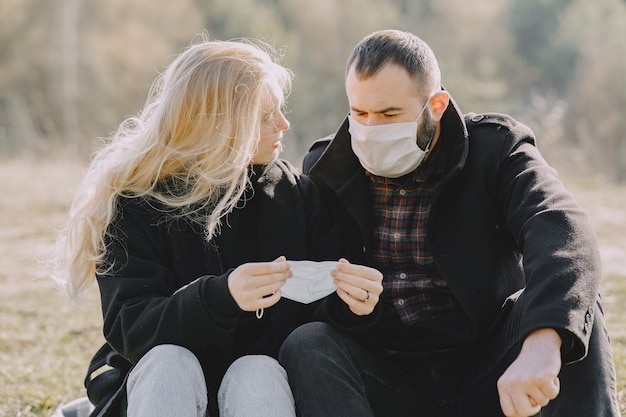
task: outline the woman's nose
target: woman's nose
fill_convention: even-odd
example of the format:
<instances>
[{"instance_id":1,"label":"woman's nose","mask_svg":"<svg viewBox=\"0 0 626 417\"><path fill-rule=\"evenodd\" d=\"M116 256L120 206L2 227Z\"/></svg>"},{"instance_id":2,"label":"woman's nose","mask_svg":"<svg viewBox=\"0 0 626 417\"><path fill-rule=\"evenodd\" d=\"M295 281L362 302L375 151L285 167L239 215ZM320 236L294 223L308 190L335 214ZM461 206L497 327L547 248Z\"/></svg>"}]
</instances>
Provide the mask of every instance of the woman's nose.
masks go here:
<instances>
[{"instance_id":1,"label":"woman's nose","mask_svg":"<svg viewBox=\"0 0 626 417\"><path fill-rule=\"evenodd\" d=\"M285 116L282 111L280 112L279 113L279 119L277 124L277 128L282 131L287 130L290 128L290 123Z\"/></svg>"}]
</instances>

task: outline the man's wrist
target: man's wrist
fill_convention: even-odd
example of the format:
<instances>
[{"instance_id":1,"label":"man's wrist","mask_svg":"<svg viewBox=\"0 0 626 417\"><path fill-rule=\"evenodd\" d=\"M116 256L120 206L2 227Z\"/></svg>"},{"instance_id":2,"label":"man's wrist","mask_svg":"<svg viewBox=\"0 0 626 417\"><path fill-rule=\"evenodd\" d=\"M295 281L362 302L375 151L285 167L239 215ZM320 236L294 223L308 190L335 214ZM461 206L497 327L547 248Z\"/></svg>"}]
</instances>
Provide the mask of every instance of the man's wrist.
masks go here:
<instances>
[{"instance_id":1,"label":"man's wrist","mask_svg":"<svg viewBox=\"0 0 626 417\"><path fill-rule=\"evenodd\" d=\"M551 348L555 350L560 351L563 344L562 339L560 335L555 329L549 328L542 328L544 329L539 329L532 332L526 337L523 344L522 349L527 348L531 348L536 346L546 348Z\"/></svg>"}]
</instances>

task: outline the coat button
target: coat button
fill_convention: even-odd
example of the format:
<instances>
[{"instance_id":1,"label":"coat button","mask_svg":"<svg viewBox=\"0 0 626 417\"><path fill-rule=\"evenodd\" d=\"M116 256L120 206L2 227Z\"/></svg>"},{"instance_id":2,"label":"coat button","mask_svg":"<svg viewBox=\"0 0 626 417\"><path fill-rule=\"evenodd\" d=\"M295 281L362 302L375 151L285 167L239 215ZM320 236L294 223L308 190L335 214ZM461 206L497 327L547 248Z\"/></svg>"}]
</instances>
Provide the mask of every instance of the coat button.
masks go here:
<instances>
[{"instance_id":1,"label":"coat button","mask_svg":"<svg viewBox=\"0 0 626 417\"><path fill-rule=\"evenodd\" d=\"M481 121L486 117L483 115L475 115L471 120L471 121L476 123Z\"/></svg>"},{"instance_id":2,"label":"coat button","mask_svg":"<svg viewBox=\"0 0 626 417\"><path fill-rule=\"evenodd\" d=\"M590 323L592 319L593 312L593 308L591 307L589 307L585 315L585 323Z\"/></svg>"}]
</instances>

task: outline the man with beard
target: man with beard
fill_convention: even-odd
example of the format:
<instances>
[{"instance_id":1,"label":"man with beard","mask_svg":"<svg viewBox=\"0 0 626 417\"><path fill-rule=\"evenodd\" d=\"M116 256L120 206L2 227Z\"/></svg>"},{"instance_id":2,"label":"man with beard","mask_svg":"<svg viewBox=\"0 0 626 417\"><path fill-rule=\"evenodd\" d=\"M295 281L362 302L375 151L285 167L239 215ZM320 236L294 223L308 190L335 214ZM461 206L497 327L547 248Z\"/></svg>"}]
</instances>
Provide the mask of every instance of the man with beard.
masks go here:
<instances>
[{"instance_id":1,"label":"man with beard","mask_svg":"<svg viewBox=\"0 0 626 417\"><path fill-rule=\"evenodd\" d=\"M377 303L372 315L357 317L342 302L329 303L329 323L307 323L290 335L281 349L280 360L288 373L300 417L437 416L618 416L614 367L599 297L600 261L596 237L584 212L537 150L533 131L509 116L495 113L463 115L442 84L438 63L430 47L413 34L390 30L373 33L357 45L347 62L346 87L351 112L336 134L315 143L304 160L304 169L317 181L341 225L353 262L375 267L384 274L381 298L356 282L339 296L356 298L365 303Z\"/></svg>"}]
</instances>

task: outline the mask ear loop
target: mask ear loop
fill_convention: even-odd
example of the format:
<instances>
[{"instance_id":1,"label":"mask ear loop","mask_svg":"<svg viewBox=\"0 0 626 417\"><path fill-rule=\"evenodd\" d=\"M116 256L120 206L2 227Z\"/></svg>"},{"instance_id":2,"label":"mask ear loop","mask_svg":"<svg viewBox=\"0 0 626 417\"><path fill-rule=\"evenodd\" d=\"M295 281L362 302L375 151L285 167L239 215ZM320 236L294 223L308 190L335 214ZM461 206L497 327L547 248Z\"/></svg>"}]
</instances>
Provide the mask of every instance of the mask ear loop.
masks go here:
<instances>
[{"instance_id":1,"label":"mask ear loop","mask_svg":"<svg viewBox=\"0 0 626 417\"><path fill-rule=\"evenodd\" d=\"M432 95L430 95L420 112L414 121L416 124L426 109L430 102ZM432 144L433 138L431 137L426 147L426 149L424 149L424 152L429 152L431 144Z\"/></svg>"},{"instance_id":2,"label":"mask ear loop","mask_svg":"<svg viewBox=\"0 0 626 417\"><path fill-rule=\"evenodd\" d=\"M424 151L424 152L428 152L430 151L430 147L434 138L434 135L433 135L427 145L425 150Z\"/></svg>"}]
</instances>

